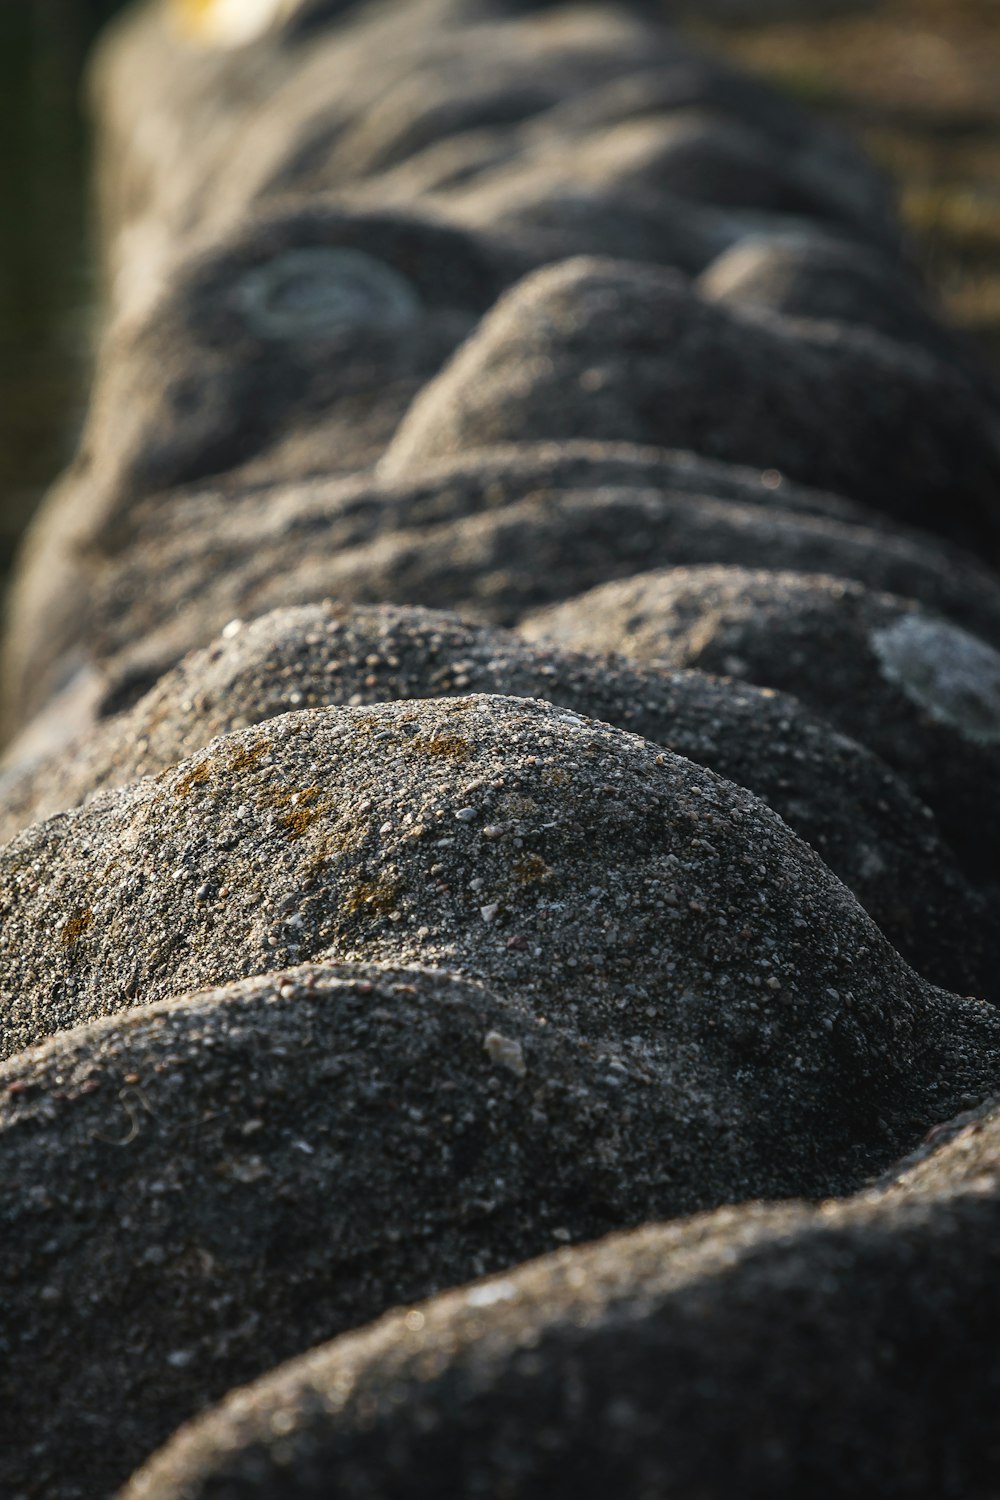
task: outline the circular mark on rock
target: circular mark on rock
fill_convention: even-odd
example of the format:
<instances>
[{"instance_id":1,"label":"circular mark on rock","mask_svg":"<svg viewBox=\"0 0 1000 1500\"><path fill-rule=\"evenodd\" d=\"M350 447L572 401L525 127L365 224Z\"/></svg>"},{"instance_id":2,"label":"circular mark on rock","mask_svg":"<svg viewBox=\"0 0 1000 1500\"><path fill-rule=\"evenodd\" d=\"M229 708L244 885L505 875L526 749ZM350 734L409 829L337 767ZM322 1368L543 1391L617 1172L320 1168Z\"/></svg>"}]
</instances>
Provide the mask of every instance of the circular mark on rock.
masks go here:
<instances>
[{"instance_id":1,"label":"circular mark on rock","mask_svg":"<svg viewBox=\"0 0 1000 1500\"><path fill-rule=\"evenodd\" d=\"M958 627L913 613L873 633L870 640L885 678L902 690L907 697L933 719L956 729L969 741L982 744L1000 743L1000 653Z\"/></svg>"},{"instance_id":2,"label":"circular mark on rock","mask_svg":"<svg viewBox=\"0 0 1000 1500\"><path fill-rule=\"evenodd\" d=\"M239 302L248 324L258 336L283 339L328 338L369 330L394 330L412 322L420 312L420 299L413 284L387 264L361 251L337 248L308 248L290 251L246 274L239 287Z\"/></svg>"}]
</instances>

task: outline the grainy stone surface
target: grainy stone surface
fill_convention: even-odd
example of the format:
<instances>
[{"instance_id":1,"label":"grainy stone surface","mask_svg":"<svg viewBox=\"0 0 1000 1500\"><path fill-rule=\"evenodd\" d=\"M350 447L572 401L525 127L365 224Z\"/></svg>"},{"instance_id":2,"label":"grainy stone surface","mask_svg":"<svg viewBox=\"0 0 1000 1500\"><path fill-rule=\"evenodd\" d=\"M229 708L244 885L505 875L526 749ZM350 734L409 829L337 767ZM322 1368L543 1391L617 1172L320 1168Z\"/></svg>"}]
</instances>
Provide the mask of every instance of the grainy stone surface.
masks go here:
<instances>
[{"instance_id":1,"label":"grainy stone surface","mask_svg":"<svg viewBox=\"0 0 1000 1500\"><path fill-rule=\"evenodd\" d=\"M125 1489L123 1500L315 1500L334 1493L352 1500L415 1500L427 1494L543 1500L553 1494L722 1500L731 1495L797 1497L804 1491L847 1499L862 1493L935 1500L942 1495L984 1500L993 1495L1000 1448L994 1416L1000 1363L999 1218L995 1140L984 1173L970 1181L960 1150L943 1162L935 1191L870 1197L822 1206L742 1207L557 1253L504 1277L478 1282L318 1350L235 1396L180 1437Z\"/></svg>"},{"instance_id":2,"label":"grainy stone surface","mask_svg":"<svg viewBox=\"0 0 1000 1500\"><path fill-rule=\"evenodd\" d=\"M583 257L527 276L506 296L411 408L386 457L399 471L429 459L501 441L588 437L694 448L718 459L780 468L799 481L845 494L897 518L996 551L1000 540L1000 445L991 416L968 382L942 362L866 330L793 320L747 308L723 307L700 298L681 275L657 267Z\"/></svg>"},{"instance_id":3,"label":"grainy stone surface","mask_svg":"<svg viewBox=\"0 0 1000 1500\"><path fill-rule=\"evenodd\" d=\"M763 1107L770 1069L777 1101L786 1098L790 1074L773 1027L791 1027L804 1069L807 1037L819 1039L820 1114L827 1118L830 1043L845 1068L844 1108L868 1086L886 1098L905 1054L900 1084L906 1097L890 1137L954 1113L964 1095L987 1092L1000 1020L991 1008L933 990L905 966L847 891L779 818L749 793L668 751L565 710L521 699L473 697L294 713L219 739L180 765L29 829L0 852L5 1055L64 1028L199 985L225 982L311 960L429 964L462 971L597 1040L621 1029L652 1042L670 1033L672 1047L711 1043L718 1087L738 1076L757 1041L770 1061L754 1073L753 1096ZM859 1120L853 1118L842 1142L824 1156L846 1172L857 1159ZM931 1040L940 1030L947 1067ZM794 1130L804 1129L799 1090Z\"/></svg>"},{"instance_id":4,"label":"grainy stone surface","mask_svg":"<svg viewBox=\"0 0 1000 1500\"><path fill-rule=\"evenodd\" d=\"M525 623L525 633L580 648L612 651L733 676L793 694L806 706L875 751L907 781L936 813L945 837L970 871L986 880L996 881L996 851L1000 828L1000 655L993 647L906 601L826 577L720 568L645 573L550 610Z\"/></svg>"},{"instance_id":5,"label":"grainy stone surface","mask_svg":"<svg viewBox=\"0 0 1000 1500\"><path fill-rule=\"evenodd\" d=\"M132 710L99 724L70 746L1 780L0 838L9 838L28 824L77 805L95 791L162 771L223 735L299 709L484 693L542 699L626 729L711 769L762 797L846 884L895 947L923 976L956 992L996 997L1000 946L992 905L962 877L926 809L880 761L781 694L693 673L533 646L506 632L483 629L441 613L385 606L352 610L329 605L281 610L245 625L233 620L219 640L166 675Z\"/></svg>"},{"instance_id":6,"label":"grainy stone surface","mask_svg":"<svg viewBox=\"0 0 1000 1500\"><path fill-rule=\"evenodd\" d=\"M653 565L733 565L815 571L857 579L872 587L918 598L991 642L1000 643L1000 590L994 577L960 551L921 538L785 512L652 487L622 488L608 484L581 491L524 483L519 501L517 484L481 485L460 480L436 494L434 482L377 490L252 495L237 503L195 497L168 522L153 513L127 549L92 570L88 590L91 617L59 658L98 668L107 683L108 702L125 707L190 649L208 642L232 617L251 617L284 605L332 598L343 603L395 602L454 609L486 621L510 626L528 611ZM52 634L39 636L38 653L46 660L54 644Z\"/></svg>"},{"instance_id":7,"label":"grainy stone surface","mask_svg":"<svg viewBox=\"0 0 1000 1500\"><path fill-rule=\"evenodd\" d=\"M844 201L837 174L832 175L828 193L826 175L803 157L801 143L777 140L753 120L707 105L644 113L618 120L599 118L576 136L548 129L545 117L535 122L526 148L511 158L443 183L442 207L475 226L542 225L557 230L556 209L567 200L590 206L572 224L579 236L575 253L599 253L600 236L614 234L610 210L615 205L623 222L645 215L662 226L662 240L636 238L632 257L691 271L701 269L713 247L749 234L811 226L879 242L879 223L868 217L862 227L852 205ZM426 181L427 163L416 160L389 183L372 182L372 192ZM618 249L605 251L629 258L628 240L619 229ZM482 144L498 156L495 135ZM564 237L564 257L575 252L568 237ZM439 201L432 184L430 202ZM897 251L892 238L885 248Z\"/></svg>"},{"instance_id":8,"label":"grainy stone surface","mask_svg":"<svg viewBox=\"0 0 1000 1500\"><path fill-rule=\"evenodd\" d=\"M706 1119L693 1092L697 1068L676 1069L668 1050L634 1045L623 1013L614 1039L598 1045L534 1017L531 1007L440 971L302 967L75 1030L0 1067L2 1357L0 1379L5 1425L0 1477L3 1495L101 1500L183 1421L239 1383L387 1309L570 1242L626 1226L721 1192L753 1157L736 1145L719 1153L712 1139L728 1110L711 1102ZM705 1176L694 1165L707 1152L716 1164ZM748 1111L734 1093L732 1123Z\"/></svg>"},{"instance_id":9,"label":"grainy stone surface","mask_svg":"<svg viewBox=\"0 0 1000 1500\"><path fill-rule=\"evenodd\" d=\"M417 477L316 478L277 486L218 479L211 489L195 483L135 504L93 536L95 516L83 517L86 542L67 535L80 487L51 501L15 584L4 660L8 718L12 728L88 669L123 651L146 660L154 678L188 648L203 645L235 614L325 597L330 589L317 576L338 552L388 531L438 525L506 505L525 496L571 488L589 490L618 485L662 488L867 523L876 515L840 498L795 486L776 470L754 471L681 453L583 441L569 444L512 445L422 469ZM996 611L996 584L962 566L962 577L947 596L978 622L984 609ZM174 617L182 644L158 655L141 639ZM941 574L941 561L933 558L930 571Z\"/></svg>"},{"instance_id":10,"label":"grainy stone surface","mask_svg":"<svg viewBox=\"0 0 1000 1500\"><path fill-rule=\"evenodd\" d=\"M699 278L698 291L708 300L725 304L759 307L790 317L858 324L903 343L921 346L944 360L958 364L978 384L985 399L997 401L997 385L958 334L946 329L919 285L899 264L863 246L812 234L795 237L746 239L718 257Z\"/></svg>"},{"instance_id":11,"label":"grainy stone surface","mask_svg":"<svg viewBox=\"0 0 1000 1500\"><path fill-rule=\"evenodd\" d=\"M505 277L482 244L461 231L415 216L354 213L341 206L307 202L243 224L228 239L184 260L151 306L119 322L106 339L78 460L35 517L11 600L4 676L33 708L58 684L50 674L54 643L74 640L87 604L77 555L127 527L129 512L139 499L217 475L238 474L247 484L357 471L377 459L412 398L492 303Z\"/></svg>"},{"instance_id":12,"label":"grainy stone surface","mask_svg":"<svg viewBox=\"0 0 1000 1500\"><path fill-rule=\"evenodd\" d=\"M39 520L16 590L5 665L8 726L20 728L0 784L0 850L0 1391L3 1500L104 1500L181 1420L197 1419L127 1491L130 1500L564 1500L866 1495L992 1500L996 1490L1000 1033L995 851L1000 833L1000 584L954 542L1000 557L1000 417L995 388L924 303L882 176L832 130L702 52L666 21L740 19L744 0L572 4L516 0L148 0L118 22L94 73L106 281L112 313L81 453ZM519 1267L525 1258L639 1222L744 1203ZM747 1199L858 1193L839 1203L762 1208ZM800 11L800 0L761 0L754 18ZM557 628L587 654L529 635ZM816 16L866 1L816 0Z\"/></svg>"}]
</instances>

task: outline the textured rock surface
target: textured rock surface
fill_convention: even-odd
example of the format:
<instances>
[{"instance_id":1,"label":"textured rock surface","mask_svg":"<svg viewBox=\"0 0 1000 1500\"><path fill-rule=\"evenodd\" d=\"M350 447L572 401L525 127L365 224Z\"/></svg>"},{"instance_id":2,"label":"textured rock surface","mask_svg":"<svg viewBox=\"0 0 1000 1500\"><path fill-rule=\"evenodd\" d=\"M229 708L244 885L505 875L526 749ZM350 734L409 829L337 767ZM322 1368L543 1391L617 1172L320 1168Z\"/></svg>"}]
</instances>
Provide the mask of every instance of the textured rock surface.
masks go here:
<instances>
[{"instance_id":1,"label":"textured rock surface","mask_svg":"<svg viewBox=\"0 0 1000 1500\"><path fill-rule=\"evenodd\" d=\"M93 84L103 136L105 225L112 233L115 262L127 288L131 263L168 256L172 242L194 224L228 225L259 195L293 193L304 195L352 186L364 178L466 143L474 131L501 137L485 159L528 157L538 148L616 117L695 106L716 109L766 138L865 232L892 235L891 197L877 171L847 142L765 87L702 55L663 24L663 8L650 4L578 7L468 4L407 0L395 5L351 7L349 28L304 27L290 15L284 27L233 53L179 34L156 5L120 24L104 48ZM427 191L434 180L419 172L409 192Z\"/></svg>"},{"instance_id":2,"label":"textured rock surface","mask_svg":"<svg viewBox=\"0 0 1000 1500\"><path fill-rule=\"evenodd\" d=\"M1000 833L1000 654L987 644L905 600L871 592L859 586L824 577L708 568L643 574L542 613L524 625L529 636L724 674L791 693L809 708L875 751L915 789L937 815L946 839L971 870L986 879L996 879L995 851Z\"/></svg>"},{"instance_id":3,"label":"textured rock surface","mask_svg":"<svg viewBox=\"0 0 1000 1500\"><path fill-rule=\"evenodd\" d=\"M759 307L790 317L859 324L900 342L921 346L944 360L959 363L969 376L979 381L985 399L997 399L996 385L979 368L972 351L936 317L926 297L899 265L863 246L813 235L795 237L746 240L720 255L698 280L698 291L708 300L725 304Z\"/></svg>"},{"instance_id":4,"label":"textured rock surface","mask_svg":"<svg viewBox=\"0 0 1000 1500\"><path fill-rule=\"evenodd\" d=\"M509 1493L530 1500L552 1495L728 1498L737 1475L741 1495L770 1496L883 1494L925 1500L947 1494L985 1500L994 1493L998 1446L994 1416L999 1366L999 1217L995 1139L984 1174L969 1183L960 1152L942 1166L937 1193L872 1198L825 1206L745 1207L556 1254L505 1277L466 1287L317 1351L236 1396L176 1440L124 1493L128 1500L312 1500L335 1493L350 1500Z\"/></svg>"},{"instance_id":5,"label":"textured rock surface","mask_svg":"<svg viewBox=\"0 0 1000 1500\"><path fill-rule=\"evenodd\" d=\"M15 1052L63 1028L202 984L224 982L312 960L430 964L463 971L597 1040L621 1029L652 1042L669 1032L673 1049L704 1045L716 1060L713 1087L738 1079L759 1039L763 1066L753 1072L752 1095L767 1120L770 1076L777 1110L788 1104L789 1071L774 1027L790 1028L805 1077L815 1077L824 1132L836 1133L828 1095L831 1044L845 1072L840 1103L853 1114L844 1138L823 1153L840 1171L857 1164L859 1121L850 1102L871 1089L880 1100L877 1149L988 1091L1000 1021L993 1010L931 989L906 967L819 859L757 798L667 751L564 710L517 699L472 697L293 714L218 740L179 766L29 829L0 852L5 1054ZM758 1147L764 1163L781 1131L772 1118ZM887 1099L898 1078L904 1096L893 1125ZM805 1131L805 1109L797 1088L793 1128ZM815 1074L807 1056L810 1035L819 1047Z\"/></svg>"},{"instance_id":6,"label":"textured rock surface","mask_svg":"<svg viewBox=\"0 0 1000 1500\"><path fill-rule=\"evenodd\" d=\"M190 649L207 641L235 616L250 617L283 605L333 599L345 603L395 602L450 608L497 624L514 624L525 612L654 564L695 565L712 563L816 571L856 578L874 588L915 596L994 642L1000 642L1000 593L995 578L956 549L945 549L913 534L901 535L756 505L730 503L654 487L567 489L548 484L516 483L467 483L463 477L442 489L435 480L392 489L267 493L236 504L195 497L166 523L152 511L129 548L92 571L89 586L91 621L74 639L69 660L97 667L108 684L108 700L124 706ZM48 656L52 634L39 637L38 650Z\"/></svg>"},{"instance_id":7,"label":"textured rock surface","mask_svg":"<svg viewBox=\"0 0 1000 1500\"><path fill-rule=\"evenodd\" d=\"M0 1390L6 1422L0 1476L3 1495L107 1496L182 1420L277 1362L395 1306L549 1249L703 1199L709 1178L695 1186L691 1168L708 1145L695 1102L680 1094L665 1052L631 1044L624 1014L615 1040L596 1047L565 1028L546 1027L524 1005L443 973L304 967L72 1031L0 1068L2 1359ZM739 1147L718 1180L738 1167ZM733 1095L734 1123L745 1108Z\"/></svg>"},{"instance_id":8,"label":"textured rock surface","mask_svg":"<svg viewBox=\"0 0 1000 1500\"><path fill-rule=\"evenodd\" d=\"M185 260L150 306L119 323L105 343L80 454L33 524L12 601L5 674L37 706L40 694L56 685L32 650L37 641L74 640L87 601L76 552L120 534L137 499L213 476L238 472L246 483L354 472L377 459L412 398L490 306L503 283L503 274L480 243L460 231L417 217L352 213L343 207L305 203L240 226L229 239Z\"/></svg>"},{"instance_id":9,"label":"textured rock surface","mask_svg":"<svg viewBox=\"0 0 1000 1500\"><path fill-rule=\"evenodd\" d=\"M185 486L135 505L110 528L92 513L74 517L74 503L83 501L79 485L66 487L36 526L33 542L15 585L4 658L8 715L12 728L85 669L121 650L144 652L141 638L184 609L196 611L179 650L157 658L150 669L155 677L188 648L204 644L235 614L324 597L330 590L316 574L335 553L387 531L433 525L498 508L535 493L570 488L597 489L617 484L648 486L708 495L862 522L873 514L840 498L794 486L776 470L754 472L687 454L583 442L563 445L515 445L421 470L421 476L399 480L315 478L277 487L218 481L215 487ZM946 609L951 601L981 629L981 614L996 611L996 583L963 567L958 587L935 587L930 599ZM940 559L927 558L934 578L942 572Z\"/></svg>"},{"instance_id":10,"label":"textured rock surface","mask_svg":"<svg viewBox=\"0 0 1000 1500\"><path fill-rule=\"evenodd\" d=\"M965 381L944 364L864 330L802 322L706 302L676 273L645 265L581 258L528 276L509 293L413 405L387 456L397 472L431 458L517 437L529 440L587 437L692 447L718 459L779 467L799 481L842 493L902 519L994 550L1000 537L1000 446L986 410Z\"/></svg>"},{"instance_id":11,"label":"textured rock surface","mask_svg":"<svg viewBox=\"0 0 1000 1500\"><path fill-rule=\"evenodd\" d=\"M1000 953L992 908L962 877L924 808L871 753L811 717L791 697L691 673L528 645L516 636L473 626L441 613L388 607L348 610L330 605L277 611L245 626L233 621L218 641L165 676L132 710L97 726L69 747L1 781L0 838L10 838L25 825L77 805L94 791L164 770L223 735L299 709L484 693L543 699L641 735L755 792L810 844L855 895L894 946L926 978L956 992L994 996Z\"/></svg>"},{"instance_id":12,"label":"textured rock surface","mask_svg":"<svg viewBox=\"0 0 1000 1500\"><path fill-rule=\"evenodd\" d=\"M693 1499L837 1494L992 1500L996 1490L1000 1029L995 853L1000 824L1000 511L1000 411L995 388L927 308L881 176L831 129L696 49L670 22L744 12L744 0L559 4L551 0L146 0L118 23L95 71L105 268L111 312L82 450L39 521L16 588L4 670L9 746L0 793L0 860L0 1492L14 1500L103 1500L182 1420L196 1420L126 1492L130 1500ZM592 1236L724 1205L726 1211L579 1248ZM838 1203L763 1207L747 1199L861 1193ZM761 0L754 17L801 9L800 0ZM815 0L816 16L866 0Z\"/></svg>"}]
</instances>

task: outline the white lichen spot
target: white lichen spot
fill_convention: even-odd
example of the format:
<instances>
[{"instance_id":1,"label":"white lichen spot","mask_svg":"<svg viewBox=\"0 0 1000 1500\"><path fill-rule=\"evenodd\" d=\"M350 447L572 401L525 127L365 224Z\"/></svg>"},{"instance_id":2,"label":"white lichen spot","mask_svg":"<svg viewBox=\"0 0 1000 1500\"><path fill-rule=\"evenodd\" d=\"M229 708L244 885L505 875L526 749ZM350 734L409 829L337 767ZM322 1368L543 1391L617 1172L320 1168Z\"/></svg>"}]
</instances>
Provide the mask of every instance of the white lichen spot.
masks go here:
<instances>
[{"instance_id":1,"label":"white lichen spot","mask_svg":"<svg viewBox=\"0 0 1000 1500\"><path fill-rule=\"evenodd\" d=\"M493 1064L506 1068L520 1078L525 1078L527 1069L522 1046L518 1041L508 1038L497 1032L491 1030L484 1039L484 1049Z\"/></svg>"},{"instance_id":2,"label":"white lichen spot","mask_svg":"<svg viewBox=\"0 0 1000 1500\"><path fill-rule=\"evenodd\" d=\"M287 251L244 275L237 289L237 301L250 329L261 338L296 339L351 337L370 331L396 331L417 319L422 306L414 285L389 265L364 252L350 249L313 247Z\"/></svg>"},{"instance_id":3,"label":"white lichen spot","mask_svg":"<svg viewBox=\"0 0 1000 1500\"><path fill-rule=\"evenodd\" d=\"M980 745L1000 743L1000 653L958 627L915 612L904 615L890 625L872 633L870 640L884 676L932 719L957 730L966 740Z\"/></svg>"}]
</instances>

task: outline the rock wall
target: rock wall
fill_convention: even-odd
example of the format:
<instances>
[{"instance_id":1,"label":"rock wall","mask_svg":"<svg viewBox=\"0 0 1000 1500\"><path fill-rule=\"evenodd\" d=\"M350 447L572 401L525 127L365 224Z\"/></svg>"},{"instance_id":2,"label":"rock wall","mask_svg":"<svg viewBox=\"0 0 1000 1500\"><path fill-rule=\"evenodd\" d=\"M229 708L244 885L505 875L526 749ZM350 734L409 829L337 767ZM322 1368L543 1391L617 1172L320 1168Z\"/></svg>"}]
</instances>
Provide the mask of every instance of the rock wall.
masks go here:
<instances>
[{"instance_id":1,"label":"rock wall","mask_svg":"<svg viewBox=\"0 0 1000 1500\"><path fill-rule=\"evenodd\" d=\"M881 175L849 143L761 85L698 51L682 27L692 6L509 0L146 0L112 28L92 71L110 313L80 452L32 527L4 641L5 766L0 781L0 1283L0 1491L13 1500L500 1500L996 1495L1000 1311L1000 920L1000 396L921 287Z\"/></svg>"}]
</instances>

